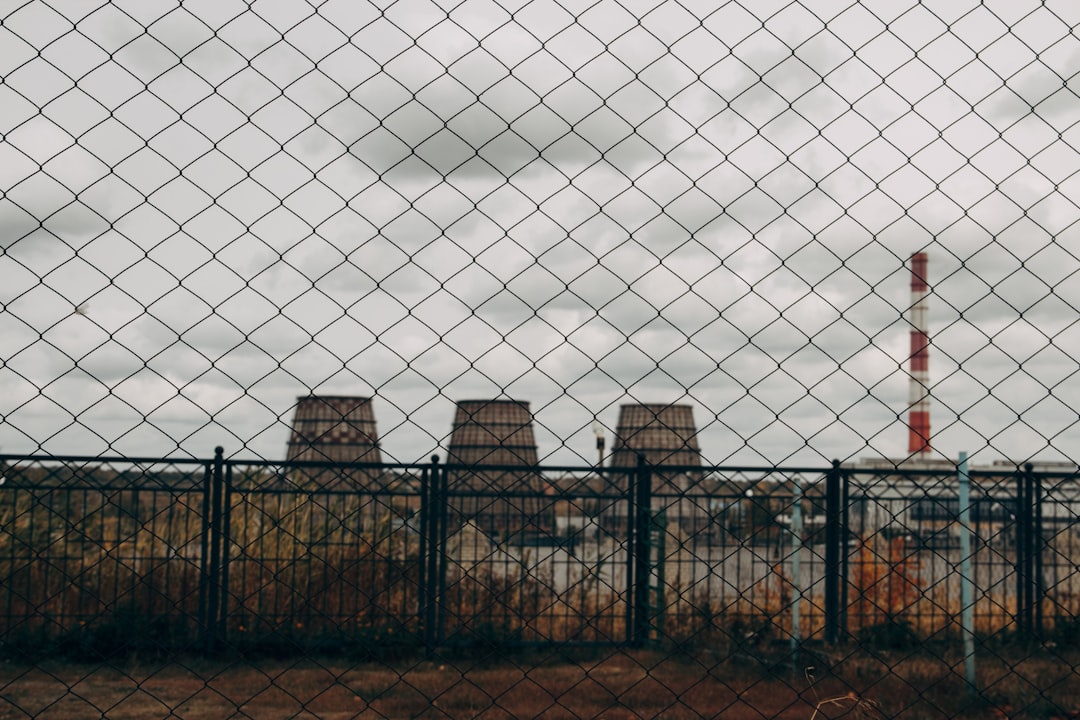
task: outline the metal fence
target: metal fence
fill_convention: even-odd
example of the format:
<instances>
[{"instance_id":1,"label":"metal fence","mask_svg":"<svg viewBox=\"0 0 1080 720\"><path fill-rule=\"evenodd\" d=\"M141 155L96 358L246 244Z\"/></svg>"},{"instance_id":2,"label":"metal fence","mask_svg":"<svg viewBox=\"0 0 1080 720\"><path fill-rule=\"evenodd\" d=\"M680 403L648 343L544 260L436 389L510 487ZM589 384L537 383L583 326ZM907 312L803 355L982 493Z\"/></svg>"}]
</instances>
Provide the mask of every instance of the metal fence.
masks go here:
<instances>
[{"instance_id":1,"label":"metal fence","mask_svg":"<svg viewBox=\"0 0 1080 720\"><path fill-rule=\"evenodd\" d=\"M0 666L0 717L317 716L822 717L835 711L910 717L1073 717L1079 710L1074 548L1080 397L1079 10L1066 0L799 1L547 0L16 2L0 5L0 499L0 611L7 664ZM445 423L491 401L529 418L485 450L528 456L477 470ZM343 465L311 464L302 451L309 401L337 409L340 430L318 430L320 451ZM660 421L660 408L680 408L678 427ZM672 430L654 447L633 438Z\"/></svg>"},{"instance_id":2,"label":"metal fence","mask_svg":"<svg viewBox=\"0 0 1080 720\"><path fill-rule=\"evenodd\" d=\"M1074 561L1080 505L1077 473L1053 475L1027 469L974 476L963 519L955 471L860 472L842 468L654 468L643 462L636 468L472 467L441 464L404 465L237 462L217 457L192 463L118 458L7 458L2 498L3 646L9 654L47 657L83 644L82 652L107 657L133 648L214 653L227 648L281 652L381 652L390 644L419 654L450 646L593 645L640 646L652 642L698 643L739 625L776 641L838 644L843 638L902 632L891 642L961 638L961 584L970 579L974 625L983 637L1049 633L1073 623L1080 597ZM492 479L488 491L471 488L478 473ZM151 632L132 635L116 631L134 624Z\"/></svg>"}]
</instances>

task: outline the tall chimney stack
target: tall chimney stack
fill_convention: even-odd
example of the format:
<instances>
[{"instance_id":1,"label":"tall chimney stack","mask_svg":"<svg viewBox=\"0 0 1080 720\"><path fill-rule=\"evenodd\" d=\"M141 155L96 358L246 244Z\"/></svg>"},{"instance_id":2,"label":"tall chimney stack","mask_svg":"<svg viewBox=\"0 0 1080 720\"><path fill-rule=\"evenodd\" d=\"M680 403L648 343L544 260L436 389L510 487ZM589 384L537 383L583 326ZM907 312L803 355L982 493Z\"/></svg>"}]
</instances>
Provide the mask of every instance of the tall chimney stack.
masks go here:
<instances>
[{"instance_id":1,"label":"tall chimney stack","mask_svg":"<svg viewBox=\"0 0 1080 720\"><path fill-rule=\"evenodd\" d=\"M931 433L929 401L929 368L928 364L929 342L927 331L927 253L918 251L911 256L911 287L910 330L909 430L908 453L925 458L931 451Z\"/></svg>"}]
</instances>

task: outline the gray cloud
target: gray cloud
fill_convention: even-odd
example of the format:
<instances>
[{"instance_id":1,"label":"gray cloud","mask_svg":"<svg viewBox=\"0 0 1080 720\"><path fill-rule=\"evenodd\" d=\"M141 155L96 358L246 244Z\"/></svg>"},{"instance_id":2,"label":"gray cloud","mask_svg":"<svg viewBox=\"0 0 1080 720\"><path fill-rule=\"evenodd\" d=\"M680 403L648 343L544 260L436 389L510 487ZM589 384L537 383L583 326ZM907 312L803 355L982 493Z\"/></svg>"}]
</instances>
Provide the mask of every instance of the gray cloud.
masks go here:
<instances>
[{"instance_id":1,"label":"gray cloud","mask_svg":"<svg viewBox=\"0 0 1080 720\"><path fill-rule=\"evenodd\" d=\"M687 401L695 405L707 457L718 462L902 453L908 254L926 248L934 259L931 320L935 421L942 447L1015 454L1062 453L1076 440L1075 309L1078 305L1073 179L1076 39L1046 8L1028 2L1007 27L983 7L821 5L815 17L796 4L712 5L698 14L663 2L636 18L626 9L598 5L576 19L557 8L502 5L496 16L460 6L442 12L397 2L383 14L368 6L157 6L48 9L36 3L5 16L5 26L27 42L6 47L0 96L0 234L5 365L0 368L0 441L6 449L205 451L221 441L269 457L280 457L294 397L311 392L373 393L388 455L410 461L438 449L448 431L453 398L507 394L533 401L545 455L591 461L591 417L613 425L620 401Z\"/></svg>"}]
</instances>

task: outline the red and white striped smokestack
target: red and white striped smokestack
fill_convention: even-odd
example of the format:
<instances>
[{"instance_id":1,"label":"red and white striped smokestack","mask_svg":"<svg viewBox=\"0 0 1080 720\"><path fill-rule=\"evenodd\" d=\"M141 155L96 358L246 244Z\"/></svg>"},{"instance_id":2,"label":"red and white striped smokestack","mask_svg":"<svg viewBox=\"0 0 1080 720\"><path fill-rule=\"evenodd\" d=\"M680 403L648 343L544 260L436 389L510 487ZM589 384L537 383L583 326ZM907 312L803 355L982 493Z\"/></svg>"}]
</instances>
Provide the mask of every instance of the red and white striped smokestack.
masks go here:
<instances>
[{"instance_id":1,"label":"red and white striped smokestack","mask_svg":"<svg viewBox=\"0 0 1080 720\"><path fill-rule=\"evenodd\" d=\"M911 286L910 331L909 430L908 453L927 456L931 450L930 440L931 436L929 388L930 381L928 360L929 342L927 331L927 253L918 252L911 255Z\"/></svg>"}]
</instances>

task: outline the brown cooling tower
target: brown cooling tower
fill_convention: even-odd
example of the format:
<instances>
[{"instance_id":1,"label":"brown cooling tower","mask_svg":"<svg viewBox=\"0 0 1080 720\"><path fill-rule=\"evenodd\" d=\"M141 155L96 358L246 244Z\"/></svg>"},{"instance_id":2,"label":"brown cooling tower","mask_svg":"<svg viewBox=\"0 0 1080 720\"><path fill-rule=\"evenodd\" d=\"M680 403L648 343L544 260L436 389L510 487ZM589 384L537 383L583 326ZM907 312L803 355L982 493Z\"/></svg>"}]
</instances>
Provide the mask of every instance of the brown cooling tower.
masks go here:
<instances>
[{"instance_id":1,"label":"brown cooling tower","mask_svg":"<svg viewBox=\"0 0 1080 720\"><path fill-rule=\"evenodd\" d=\"M288 461L340 462L345 463L357 462L374 463L382 462L371 399L366 397L344 396L307 396L298 398L287 453Z\"/></svg>"},{"instance_id":2,"label":"brown cooling tower","mask_svg":"<svg viewBox=\"0 0 1080 720\"><path fill-rule=\"evenodd\" d=\"M701 466L701 456L691 405L649 404L629 404L621 406L611 464L612 468L627 468L636 466L638 454L644 455L646 462L652 466Z\"/></svg>"},{"instance_id":3,"label":"brown cooling tower","mask_svg":"<svg viewBox=\"0 0 1080 720\"><path fill-rule=\"evenodd\" d=\"M548 523L541 519L546 502L542 496L543 483L539 474L533 469L539 462L533 426L533 418L527 402L513 400L466 400L458 402L448 449L447 464L467 466L450 471L449 491L463 495L451 498L450 504L459 516L456 524L473 522L482 530L501 539L525 532L542 532Z\"/></svg>"},{"instance_id":4,"label":"brown cooling tower","mask_svg":"<svg viewBox=\"0 0 1080 720\"><path fill-rule=\"evenodd\" d=\"M512 400L468 400L458 402L448 452L448 462L473 466L492 465L535 466L539 461L532 423L533 419L527 402Z\"/></svg>"}]
</instances>

